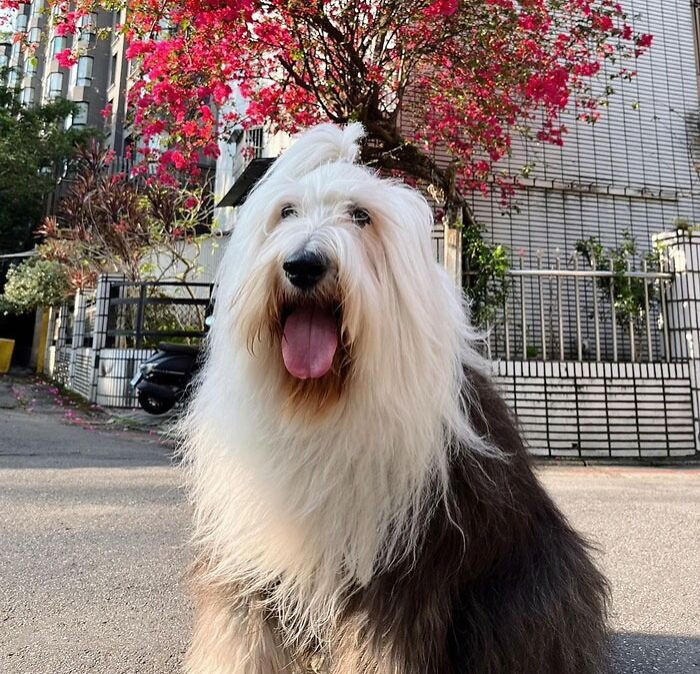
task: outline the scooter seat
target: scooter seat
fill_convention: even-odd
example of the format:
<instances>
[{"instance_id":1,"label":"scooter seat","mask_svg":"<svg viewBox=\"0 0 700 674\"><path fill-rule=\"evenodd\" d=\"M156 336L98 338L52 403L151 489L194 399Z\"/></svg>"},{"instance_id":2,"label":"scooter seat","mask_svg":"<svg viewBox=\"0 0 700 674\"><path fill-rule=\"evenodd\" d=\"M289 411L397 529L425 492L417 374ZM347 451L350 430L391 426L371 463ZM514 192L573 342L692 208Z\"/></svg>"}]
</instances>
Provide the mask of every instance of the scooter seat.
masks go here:
<instances>
[{"instance_id":1,"label":"scooter seat","mask_svg":"<svg viewBox=\"0 0 700 674\"><path fill-rule=\"evenodd\" d=\"M159 343L158 348L162 351L169 353L193 355L197 355L200 351L200 347L195 345L180 344L163 342Z\"/></svg>"}]
</instances>

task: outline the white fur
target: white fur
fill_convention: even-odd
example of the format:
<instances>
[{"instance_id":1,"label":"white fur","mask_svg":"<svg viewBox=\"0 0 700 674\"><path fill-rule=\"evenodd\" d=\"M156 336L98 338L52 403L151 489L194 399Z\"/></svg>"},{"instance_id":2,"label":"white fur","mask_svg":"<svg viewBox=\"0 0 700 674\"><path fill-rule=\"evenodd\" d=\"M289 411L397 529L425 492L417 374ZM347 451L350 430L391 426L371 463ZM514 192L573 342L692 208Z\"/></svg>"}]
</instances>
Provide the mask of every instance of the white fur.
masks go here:
<instances>
[{"instance_id":1,"label":"white fur","mask_svg":"<svg viewBox=\"0 0 700 674\"><path fill-rule=\"evenodd\" d=\"M374 574L415 549L428 510L447 493L449 449L455 439L478 451L491 451L487 443L474 432L463 410L464 364L481 371L485 365L473 347L476 337L469 325L462 299L433 257L430 236L433 215L421 194L354 164L362 128L355 123L343 129L327 124L308 131L286 152L247 200L221 266L214 321L208 344L208 360L184 426L186 464L195 514L195 540L211 560L207 570L208 582L239 585L244 595L264 594L282 626L286 641L297 644L323 638L342 605L344 591L354 584L366 584ZM335 273L326 292L333 292L334 277L343 298L343 335L353 346L352 371L340 401L323 415L304 410L290 413L285 403L284 371L277 366L279 345L267 337L264 318L278 290L284 297L294 294L280 267L286 257L304 244L331 257ZM367 208L373 222L358 229L348 214L352 206ZM279 220L282 206L294 203L300 217Z\"/></svg>"}]
</instances>

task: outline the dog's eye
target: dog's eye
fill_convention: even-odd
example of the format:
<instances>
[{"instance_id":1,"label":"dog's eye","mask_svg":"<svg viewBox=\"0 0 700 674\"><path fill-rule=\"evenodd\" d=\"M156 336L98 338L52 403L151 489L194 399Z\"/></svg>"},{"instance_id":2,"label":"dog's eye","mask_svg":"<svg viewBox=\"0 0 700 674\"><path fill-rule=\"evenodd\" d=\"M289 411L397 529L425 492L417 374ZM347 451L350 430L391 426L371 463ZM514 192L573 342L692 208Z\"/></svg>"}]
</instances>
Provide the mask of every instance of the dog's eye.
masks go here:
<instances>
[{"instance_id":1,"label":"dog's eye","mask_svg":"<svg viewBox=\"0 0 700 674\"><path fill-rule=\"evenodd\" d=\"M295 207L290 205L287 205L282 208L281 213L281 218L284 219L295 216L297 215L297 211Z\"/></svg>"},{"instance_id":2,"label":"dog's eye","mask_svg":"<svg viewBox=\"0 0 700 674\"><path fill-rule=\"evenodd\" d=\"M351 215L353 221L355 225L359 227L363 227L370 223L370 216L367 210L360 208L356 208L352 210Z\"/></svg>"}]
</instances>

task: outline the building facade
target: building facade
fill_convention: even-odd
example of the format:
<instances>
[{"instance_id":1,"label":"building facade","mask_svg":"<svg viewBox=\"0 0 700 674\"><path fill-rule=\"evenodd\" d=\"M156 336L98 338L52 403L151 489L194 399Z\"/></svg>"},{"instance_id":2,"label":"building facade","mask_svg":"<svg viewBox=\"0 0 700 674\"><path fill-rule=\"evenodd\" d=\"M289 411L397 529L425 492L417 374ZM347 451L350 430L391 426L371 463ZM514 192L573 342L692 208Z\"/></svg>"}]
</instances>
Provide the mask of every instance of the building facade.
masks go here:
<instances>
[{"instance_id":1,"label":"building facade","mask_svg":"<svg viewBox=\"0 0 700 674\"><path fill-rule=\"evenodd\" d=\"M0 66L8 67L6 84L18 91L21 102L25 105L42 104L62 97L76 104L77 110L66 122L66 127L92 127L106 131L108 145L122 156L128 136L125 132L126 106L128 84L124 37L111 35L106 39L98 38L120 22L120 12L102 10L81 18L75 36L61 36L55 32L52 10L46 7L44 0L34 0L20 5L12 20L12 32L23 34L34 50L32 55L22 53L21 44L8 40L0 44ZM79 48L81 55L76 64L69 68L61 67L55 57L60 52L73 47ZM110 113L105 118L103 113L109 104Z\"/></svg>"},{"instance_id":2,"label":"building facade","mask_svg":"<svg viewBox=\"0 0 700 674\"><path fill-rule=\"evenodd\" d=\"M570 109L564 120L569 130L562 148L534 142L516 142L511 158L503 167L522 184L511 209L503 209L497 197L487 199L475 194L472 203L476 219L484 224L492 240L506 245L514 259L524 257L526 265L535 265L539 252L546 262L558 253L569 258L577 241L594 235L607 247L616 246L627 231L643 251L651 246L651 235L673 228L677 222L698 223L700 184L698 173L700 141L697 53L697 20L699 11L690 0L623 0L636 30L654 35L653 47L633 65L639 74L631 82L609 81L607 72L592 84L601 90L610 82L616 90L598 123L590 125L576 121L578 110Z\"/></svg>"}]
</instances>

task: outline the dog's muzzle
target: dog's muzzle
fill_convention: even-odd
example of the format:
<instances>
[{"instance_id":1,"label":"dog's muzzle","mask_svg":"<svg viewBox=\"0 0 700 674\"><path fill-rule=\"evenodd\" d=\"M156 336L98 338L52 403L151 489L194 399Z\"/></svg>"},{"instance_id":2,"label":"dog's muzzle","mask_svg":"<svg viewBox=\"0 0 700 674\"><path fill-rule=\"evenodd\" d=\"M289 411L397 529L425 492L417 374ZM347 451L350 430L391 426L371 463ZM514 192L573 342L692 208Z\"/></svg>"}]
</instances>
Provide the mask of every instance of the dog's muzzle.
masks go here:
<instances>
[{"instance_id":1,"label":"dog's muzzle","mask_svg":"<svg viewBox=\"0 0 700 674\"><path fill-rule=\"evenodd\" d=\"M286 275L292 285L301 290L309 290L316 286L325 275L328 269L328 262L322 255L310 251L302 250L296 252L289 257L282 265Z\"/></svg>"}]
</instances>

